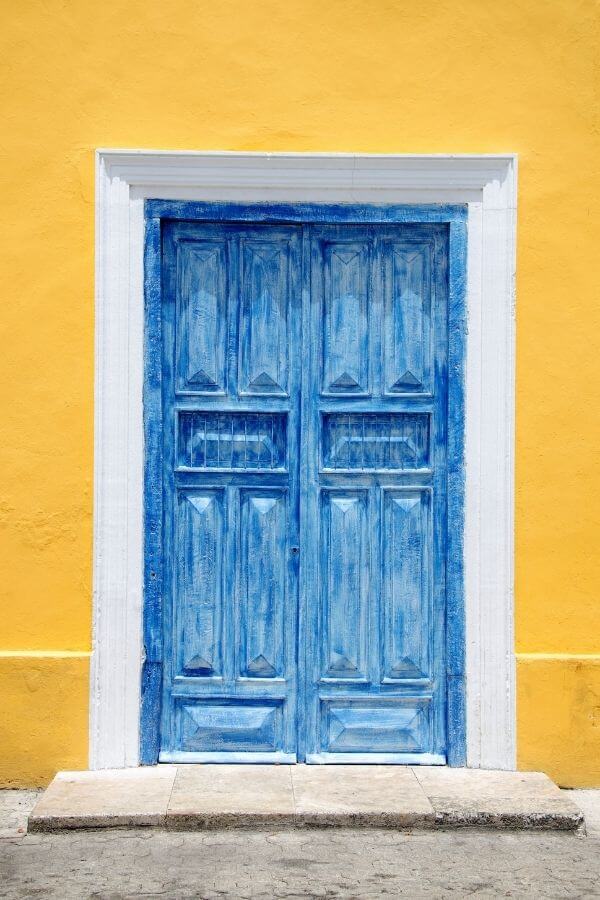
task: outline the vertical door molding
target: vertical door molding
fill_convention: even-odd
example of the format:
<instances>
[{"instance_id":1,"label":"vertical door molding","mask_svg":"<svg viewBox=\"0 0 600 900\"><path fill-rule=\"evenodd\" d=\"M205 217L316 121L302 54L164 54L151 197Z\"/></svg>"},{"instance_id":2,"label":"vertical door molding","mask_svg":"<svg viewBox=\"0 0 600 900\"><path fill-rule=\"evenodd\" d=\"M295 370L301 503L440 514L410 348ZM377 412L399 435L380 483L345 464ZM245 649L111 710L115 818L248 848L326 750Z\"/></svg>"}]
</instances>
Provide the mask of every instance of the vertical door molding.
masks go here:
<instances>
[{"instance_id":1,"label":"vertical door molding","mask_svg":"<svg viewBox=\"0 0 600 900\"><path fill-rule=\"evenodd\" d=\"M96 341L95 376L94 605L90 730L90 766L94 768L132 766L139 764L140 681L142 662L143 510L143 312L144 202L145 198L253 202L284 201L324 203L468 203L468 231L466 409L466 479L464 548L466 625L467 765L475 767L513 768L515 764L515 680L513 615L514 402L514 299L517 156L450 156L224 153L99 150L96 157Z\"/></svg>"}]
</instances>

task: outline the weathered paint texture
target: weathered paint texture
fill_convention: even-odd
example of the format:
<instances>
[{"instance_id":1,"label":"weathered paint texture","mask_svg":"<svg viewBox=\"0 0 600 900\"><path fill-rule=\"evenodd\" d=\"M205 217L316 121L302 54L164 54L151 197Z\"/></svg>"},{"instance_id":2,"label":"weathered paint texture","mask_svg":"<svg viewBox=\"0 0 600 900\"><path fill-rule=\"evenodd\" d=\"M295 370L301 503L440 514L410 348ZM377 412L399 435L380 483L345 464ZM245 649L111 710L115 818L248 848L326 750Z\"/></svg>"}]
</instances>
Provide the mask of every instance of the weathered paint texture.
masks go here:
<instances>
[{"instance_id":1,"label":"weathered paint texture","mask_svg":"<svg viewBox=\"0 0 600 900\"><path fill-rule=\"evenodd\" d=\"M600 555L597 551L600 501L600 302L600 215L598 208L600 141L598 126L598 7L595 0L505 0L438 0L426 6L385 0L214 1L210 4L125 0L35 3L4 4L0 56L3 73L1 155L3 285L0 393L3 415L0 429L2 616L1 643L10 734L23 736L21 745L2 740L2 779L37 784L59 768L87 765L87 689L81 689L90 644L92 504L94 147L103 146L214 149L403 152L518 152L520 168L517 294L516 617L519 680L519 762L570 783L599 784L596 668L600 653ZM54 673L45 690L29 692L23 670L41 671L42 664ZM55 661L54 653L66 650L82 654L75 680L69 663ZM40 650L45 662L22 655ZM34 723L48 721L48 738ZM545 654L543 664L528 654Z\"/></svg>"},{"instance_id":2,"label":"weathered paint texture","mask_svg":"<svg viewBox=\"0 0 600 900\"><path fill-rule=\"evenodd\" d=\"M464 290L467 209L463 206L241 205L146 202L145 508L147 517L145 639L147 668L163 670L161 729L156 702L144 697L143 762L199 761L464 763L465 718L457 712L457 696L463 691L464 633L461 560L447 534L462 534ZM156 255L156 229L162 230L161 255Z\"/></svg>"}]
</instances>

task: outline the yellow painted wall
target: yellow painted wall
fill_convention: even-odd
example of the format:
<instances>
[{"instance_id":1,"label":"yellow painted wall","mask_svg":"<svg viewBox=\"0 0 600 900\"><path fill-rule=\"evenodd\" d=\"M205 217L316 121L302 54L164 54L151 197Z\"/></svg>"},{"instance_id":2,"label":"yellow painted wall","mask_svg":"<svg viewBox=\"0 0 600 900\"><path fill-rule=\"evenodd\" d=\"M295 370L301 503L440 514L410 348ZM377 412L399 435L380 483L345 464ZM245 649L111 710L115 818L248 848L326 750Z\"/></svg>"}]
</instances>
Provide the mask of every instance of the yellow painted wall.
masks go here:
<instances>
[{"instance_id":1,"label":"yellow painted wall","mask_svg":"<svg viewBox=\"0 0 600 900\"><path fill-rule=\"evenodd\" d=\"M599 784L600 618L600 268L598 46L600 9L592 0L278 0L1 0L0 65L2 69L0 151L1 342L0 363L0 520L2 725L0 777L4 783L43 784L57 768L86 766L87 665L90 646L92 505L94 148L100 146L163 148L401 152L518 152L521 156L519 201L516 539L519 762L570 784Z\"/></svg>"},{"instance_id":2,"label":"yellow painted wall","mask_svg":"<svg viewBox=\"0 0 600 900\"><path fill-rule=\"evenodd\" d=\"M0 653L0 725L2 764L0 785L5 786L42 786L51 780L58 768L67 769L86 767L88 732L89 658L84 654L35 652L11 654Z\"/></svg>"}]
</instances>

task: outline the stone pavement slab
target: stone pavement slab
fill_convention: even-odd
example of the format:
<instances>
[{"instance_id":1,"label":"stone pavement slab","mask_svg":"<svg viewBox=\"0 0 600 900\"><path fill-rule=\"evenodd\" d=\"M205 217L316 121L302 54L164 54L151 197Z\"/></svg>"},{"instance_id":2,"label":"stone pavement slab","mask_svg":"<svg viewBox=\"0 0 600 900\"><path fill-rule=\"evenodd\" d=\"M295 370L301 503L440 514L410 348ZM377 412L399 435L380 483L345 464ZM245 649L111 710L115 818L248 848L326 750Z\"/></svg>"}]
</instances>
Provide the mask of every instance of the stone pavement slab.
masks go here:
<instances>
[{"instance_id":1,"label":"stone pavement slab","mask_svg":"<svg viewBox=\"0 0 600 900\"><path fill-rule=\"evenodd\" d=\"M299 765L290 767L294 797L297 823L307 825L322 825L398 827L428 827L434 823L434 811L411 768L395 766L358 766L344 765L332 767Z\"/></svg>"},{"instance_id":2,"label":"stone pavement slab","mask_svg":"<svg viewBox=\"0 0 600 900\"><path fill-rule=\"evenodd\" d=\"M29 815L42 793L39 789L24 790L20 789L5 789L0 791L0 840L15 838L25 834L27 830L27 821Z\"/></svg>"},{"instance_id":3,"label":"stone pavement slab","mask_svg":"<svg viewBox=\"0 0 600 900\"><path fill-rule=\"evenodd\" d=\"M168 828L219 828L235 826L293 825L295 820L290 766L222 765L199 765L179 766L172 794L166 810Z\"/></svg>"},{"instance_id":4,"label":"stone pavement slab","mask_svg":"<svg viewBox=\"0 0 600 900\"><path fill-rule=\"evenodd\" d=\"M64 829L164 825L168 801L172 791L177 769L173 766L158 766L154 767L58 773L34 808L29 818L29 831L52 831Z\"/></svg>"},{"instance_id":5,"label":"stone pavement slab","mask_svg":"<svg viewBox=\"0 0 600 900\"><path fill-rule=\"evenodd\" d=\"M415 774L434 808L437 822L443 826L478 826L489 825L499 828L547 828L570 831L583 825L583 815L576 805L544 774L539 772L515 772L437 767L414 767Z\"/></svg>"},{"instance_id":6,"label":"stone pavement slab","mask_svg":"<svg viewBox=\"0 0 600 900\"><path fill-rule=\"evenodd\" d=\"M29 831L50 831L73 828L121 827L147 825L192 830L239 827L365 826L400 829L405 828L491 827L495 828L575 830L583 826L583 816L576 804L542 773L506 772L438 767L358 766L216 765L160 766L146 768L58 774L36 805L29 819Z\"/></svg>"}]
</instances>

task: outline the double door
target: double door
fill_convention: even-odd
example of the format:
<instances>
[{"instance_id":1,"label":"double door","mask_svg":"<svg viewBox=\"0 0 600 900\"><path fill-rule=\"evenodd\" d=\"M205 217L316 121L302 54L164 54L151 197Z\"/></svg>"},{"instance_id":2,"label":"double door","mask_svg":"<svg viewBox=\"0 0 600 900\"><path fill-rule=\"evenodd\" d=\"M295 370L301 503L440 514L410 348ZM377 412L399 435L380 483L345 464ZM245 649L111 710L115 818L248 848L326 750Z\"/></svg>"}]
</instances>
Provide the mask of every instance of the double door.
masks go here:
<instances>
[{"instance_id":1,"label":"double door","mask_svg":"<svg viewBox=\"0 0 600 900\"><path fill-rule=\"evenodd\" d=\"M161 249L162 292L161 525L163 641L160 761L444 763L446 751L445 612L446 605L447 287L448 230L445 225L271 224L178 221L164 224Z\"/></svg>"}]
</instances>

